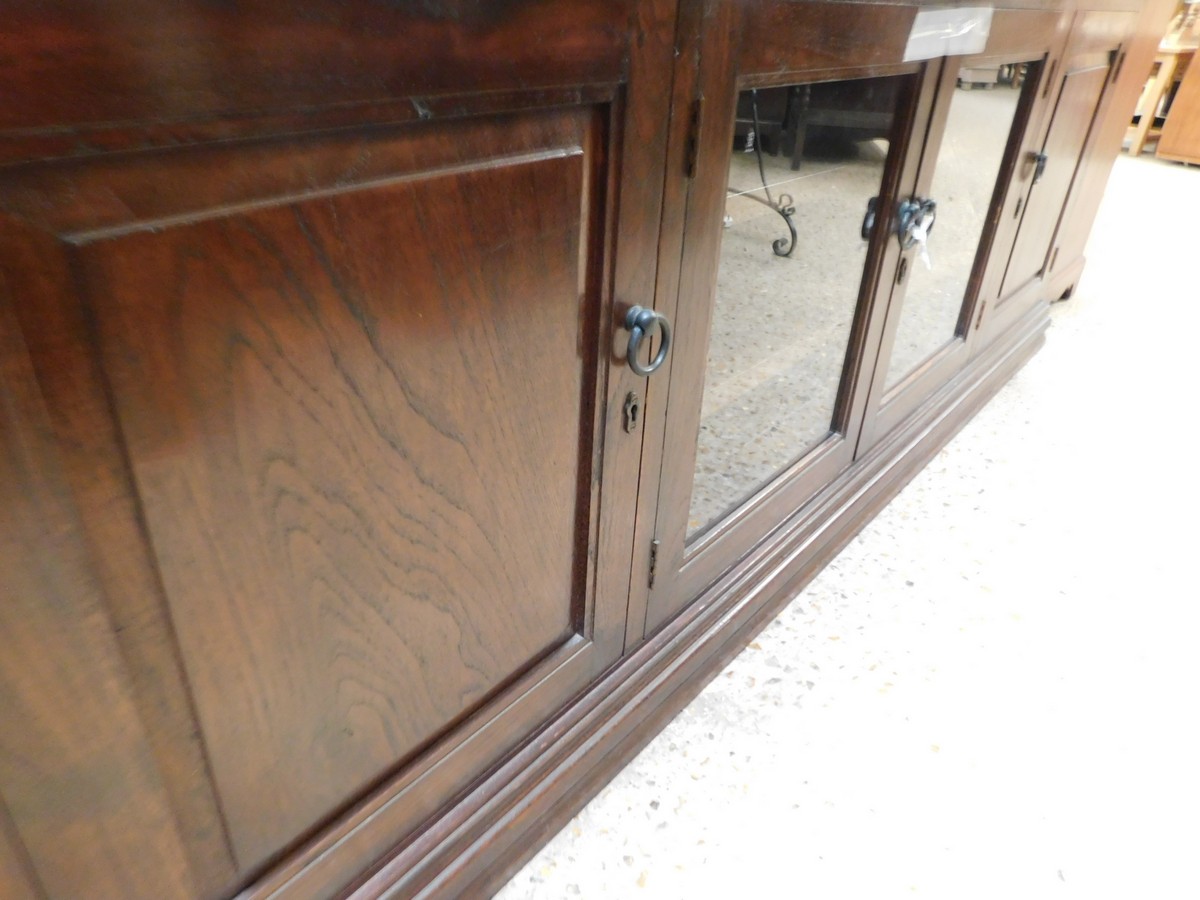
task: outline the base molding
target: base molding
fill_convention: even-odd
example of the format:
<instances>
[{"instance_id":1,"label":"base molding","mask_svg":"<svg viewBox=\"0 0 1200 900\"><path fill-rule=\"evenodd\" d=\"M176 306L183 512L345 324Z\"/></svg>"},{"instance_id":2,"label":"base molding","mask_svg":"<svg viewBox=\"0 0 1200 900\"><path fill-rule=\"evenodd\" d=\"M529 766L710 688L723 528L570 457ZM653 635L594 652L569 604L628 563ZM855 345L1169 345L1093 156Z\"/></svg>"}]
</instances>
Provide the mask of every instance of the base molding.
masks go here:
<instances>
[{"instance_id":1,"label":"base molding","mask_svg":"<svg viewBox=\"0 0 1200 900\"><path fill-rule=\"evenodd\" d=\"M973 360L919 410L802 509L786 521L684 611L628 654L427 828L397 846L396 851L356 885L325 885L322 895L347 893L356 898L432 896L485 896L500 887L560 829L747 645L912 477L916 475L1042 345L1049 316L1040 304ZM251 887L244 896L310 896L317 885L301 869L296 879L265 891Z\"/></svg>"},{"instance_id":2,"label":"base molding","mask_svg":"<svg viewBox=\"0 0 1200 900\"><path fill-rule=\"evenodd\" d=\"M1041 287L1040 292L1041 297L1050 302L1067 299L1072 295L1084 269L1085 261L1084 256L1079 256L1068 265L1061 268L1052 275Z\"/></svg>"}]
</instances>

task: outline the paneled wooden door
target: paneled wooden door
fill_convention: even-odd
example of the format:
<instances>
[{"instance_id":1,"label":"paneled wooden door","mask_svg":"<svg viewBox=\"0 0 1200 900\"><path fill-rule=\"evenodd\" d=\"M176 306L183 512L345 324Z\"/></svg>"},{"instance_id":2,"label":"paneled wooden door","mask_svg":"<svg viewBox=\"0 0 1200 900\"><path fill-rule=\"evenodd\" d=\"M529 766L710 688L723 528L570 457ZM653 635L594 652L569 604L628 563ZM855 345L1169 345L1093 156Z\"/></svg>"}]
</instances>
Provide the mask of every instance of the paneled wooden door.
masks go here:
<instances>
[{"instance_id":1,"label":"paneled wooden door","mask_svg":"<svg viewBox=\"0 0 1200 900\"><path fill-rule=\"evenodd\" d=\"M391 84L429 94L355 109L374 124L346 125L346 109L306 135L304 117L287 122L287 136L266 135L11 165L0 176L3 269L101 570L115 621L135 624L124 634L146 726L153 736L197 896L229 893L311 838L307 848L259 883L264 893L289 884L305 895L332 894L443 810L622 653L642 433L624 429L624 397L643 383L625 366L621 320L630 305L651 306L673 34L674 4L564 1L447 16L397 11L382 34L422 35L461 58L408 77L402 53L384 59ZM197 740L205 763L171 771L163 761ZM489 40L524 49L502 67L491 66ZM167 675L135 666L144 650L165 666ZM340 85L377 87L385 78L345 78ZM163 709L195 722L172 732ZM243 33L233 9L222 33ZM483 94L454 95L458 79ZM228 127L254 131L250 113ZM69 708L41 711L69 722Z\"/></svg>"},{"instance_id":2,"label":"paneled wooden door","mask_svg":"<svg viewBox=\"0 0 1200 900\"><path fill-rule=\"evenodd\" d=\"M1007 265L991 287L994 308L983 325L989 334L997 334L1042 297L1042 282L1052 279L1063 266L1081 266L1083 246L1077 235L1065 235L1069 245L1065 254L1060 254L1059 224L1066 219L1077 175L1093 139L1094 128L1112 84L1121 47L1134 25L1134 16L1128 12L1079 12L1071 43L1064 52L1063 63L1044 87L1048 106L1047 122L1031 155L1042 160L1035 179L1033 164L1027 164L1021 195L1024 201L1019 220L1020 226Z\"/></svg>"},{"instance_id":3,"label":"paneled wooden door","mask_svg":"<svg viewBox=\"0 0 1200 900\"><path fill-rule=\"evenodd\" d=\"M889 234L899 185L915 177L913 143L931 109L933 81L923 78L927 65L900 61L913 10L892 6L863 7L850 17L842 4L716 3L683 25L672 140L684 151L670 156L662 253L678 252L679 270L660 268L659 303L675 316L675 341L665 372L649 378L651 410L667 396L653 523L642 527L654 557L650 577L631 593L631 628L642 596L646 632L652 631L707 589L771 531L800 510L852 462L881 320L875 298L879 272L899 251ZM688 80L688 61L699 61Z\"/></svg>"}]
</instances>

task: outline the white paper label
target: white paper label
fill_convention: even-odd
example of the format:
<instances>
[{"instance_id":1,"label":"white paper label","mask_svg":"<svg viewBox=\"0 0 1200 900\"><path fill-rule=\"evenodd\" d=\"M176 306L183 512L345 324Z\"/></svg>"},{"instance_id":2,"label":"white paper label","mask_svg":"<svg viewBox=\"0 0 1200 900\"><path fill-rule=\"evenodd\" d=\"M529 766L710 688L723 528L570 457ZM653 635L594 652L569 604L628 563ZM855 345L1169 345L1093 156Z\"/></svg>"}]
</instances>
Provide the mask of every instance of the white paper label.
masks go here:
<instances>
[{"instance_id":1,"label":"white paper label","mask_svg":"<svg viewBox=\"0 0 1200 900\"><path fill-rule=\"evenodd\" d=\"M904 56L905 62L949 56L979 53L986 48L993 12L992 7L964 7L960 8L922 9L917 12L911 28Z\"/></svg>"}]
</instances>

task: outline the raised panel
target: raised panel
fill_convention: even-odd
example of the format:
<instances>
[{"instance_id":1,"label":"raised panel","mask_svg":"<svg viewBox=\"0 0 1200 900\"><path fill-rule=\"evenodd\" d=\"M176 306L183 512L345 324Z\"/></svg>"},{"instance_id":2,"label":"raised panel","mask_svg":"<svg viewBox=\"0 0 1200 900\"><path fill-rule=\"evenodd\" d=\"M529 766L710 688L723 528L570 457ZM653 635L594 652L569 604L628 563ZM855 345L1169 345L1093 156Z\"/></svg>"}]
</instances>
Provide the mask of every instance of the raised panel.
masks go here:
<instances>
[{"instance_id":1,"label":"raised panel","mask_svg":"<svg viewBox=\"0 0 1200 900\"><path fill-rule=\"evenodd\" d=\"M255 867L420 753L432 767L431 749L470 716L522 706L522 685L548 684L516 717L543 716L620 650L620 631L606 624L595 642L590 566L596 540L593 477L606 181L598 159L607 128L603 107L312 140L146 156L48 168L14 178L14 208L56 230L71 251L239 869ZM449 774L444 767L411 812L432 811L529 724L497 732ZM500 706L486 702L511 686Z\"/></svg>"},{"instance_id":2,"label":"raised panel","mask_svg":"<svg viewBox=\"0 0 1200 900\"><path fill-rule=\"evenodd\" d=\"M1048 133L1041 151L1047 159L1044 176L1031 188L1006 275L999 302L1001 307L1032 281L1042 276L1047 266L1051 243L1095 118L1098 104L1108 80L1111 67L1103 65L1070 71L1064 75Z\"/></svg>"},{"instance_id":3,"label":"raised panel","mask_svg":"<svg viewBox=\"0 0 1200 900\"><path fill-rule=\"evenodd\" d=\"M79 523L59 467L51 430L13 310L6 280L0 275L0 511L0 787L0 894L5 897L96 898L195 896L202 894L190 873L174 817L133 699L129 676L116 643Z\"/></svg>"}]
</instances>

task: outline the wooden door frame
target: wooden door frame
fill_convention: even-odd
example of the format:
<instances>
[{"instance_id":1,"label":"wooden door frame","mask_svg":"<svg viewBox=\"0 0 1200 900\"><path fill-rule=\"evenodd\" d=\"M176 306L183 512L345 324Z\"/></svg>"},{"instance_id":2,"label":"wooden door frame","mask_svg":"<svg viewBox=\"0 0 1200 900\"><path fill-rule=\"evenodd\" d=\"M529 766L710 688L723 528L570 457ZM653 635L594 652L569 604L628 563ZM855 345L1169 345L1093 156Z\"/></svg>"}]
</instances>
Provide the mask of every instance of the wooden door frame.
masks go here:
<instances>
[{"instance_id":1,"label":"wooden door frame","mask_svg":"<svg viewBox=\"0 0 1200 900\"><path fill-rule=\"evenodd\" d=\"M927 136L910 196L928 198L958 76L963 67L1020 62L1040 63L1037 80L1023 88L1003 155L956 325L954 337L894 385L887 384L893 344L903 310L908 285L901 277L901 265L911 270L916 264L916 250L896 254L890 281L881 280L881 291L886 283L887 298L877 298L877 305L886 309L886 319L879 344L857 452L861 456L932 397L973 355L981 301L993 270L1007 262L1007 244L1011 231L1001 223L1015 175L1025 172L1020 162L1044 115L1044 104L1039 103L1048 70L1047 62L1063 40L1066 17L1054 12L1022 10L996 10L988 46L983 52L968 56L943 58L937 80L937 94Z\"/></svg>"},{"instance_id":2,"label":"wooden door frame","mask_svg":"<svg viewBox=\"0 0 1200 900\"><path fill-rule=\"evenodd\" d=\"M989 307L975 323L982 330L984 343L993 340L1021 317L1031 304L1058 299L1056 285L1067 287L1073 284L1082 268L1082 256L1062 261L1062 268L1054 255L1063 221L1067 220L1080 173L1097 136L1097 128L1111 99L1119 75L1125 47L1136 19L1134 13L1114 11L1083 11L1075 14L1072 29L1064 33L1057 51L1059 66L1051 71L1043 93L1043 110L1033 150L1045 151L1062 98L1070 76L1105 67L1108 73L1088 125L1088 130L1079 157L1075 160L1070 183L1057 211L1055 224L1048 234L1040 273L1018 283L1011 283L1010 272L1017 253L1024 216L1009 222L1008 257L990 270L985 292ZM1037 196L1031 181L1031 171L1019 170L1016 174L1023 182L1014 188L1023 204L1024 214L1030 214Z\"/></svg>"},{"instance_id":3,"label":"wooden door frame","mask_svg":"<svg viewBox=\"0 0 1200 900\"><path fill-rule=\"evenodd\" d=\"M675 322L675 346L664 370L649 380L646 448L634 552L634 576L630 594L628 645L636 644L722 574L763 537L850 465L865 395L861 372L865 353L878 342L877 318L870 306L876 280L894 242L885 240L892 210L880 220L860 290L860 298L847 356L850 374L843 379L834 421L850 434L834 435L792 465L717 527L686 547L686 515L691 493L694 445L681 454L676 429L698 424L700 392L695 387L695 370L703 371L713 307L719 229L712 224L724 202L737 94L744 88L882 76L910 78L893 133L893 144L903 150L912 139L912 129L932 104L925 64L902 62L903 41L915 10L908 7L871 7L888 22L892 47L864 43L846 56L833 57L814 22L846 30L844 6L830 2L807 9L780 2L747 7L721 0L689 7L681 18L664 215L656 306ZM883 186L885 196L897 191L904 152L891 155ZM791 18L787 42L781 36L779 17ZM649 577L651 552L655 553L653 595ZM692 132L697 111L700 117L694 146ZM693 152L696 178L687 177Z\"/></svg>"}]
</instances>

